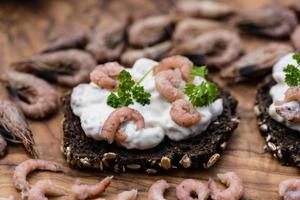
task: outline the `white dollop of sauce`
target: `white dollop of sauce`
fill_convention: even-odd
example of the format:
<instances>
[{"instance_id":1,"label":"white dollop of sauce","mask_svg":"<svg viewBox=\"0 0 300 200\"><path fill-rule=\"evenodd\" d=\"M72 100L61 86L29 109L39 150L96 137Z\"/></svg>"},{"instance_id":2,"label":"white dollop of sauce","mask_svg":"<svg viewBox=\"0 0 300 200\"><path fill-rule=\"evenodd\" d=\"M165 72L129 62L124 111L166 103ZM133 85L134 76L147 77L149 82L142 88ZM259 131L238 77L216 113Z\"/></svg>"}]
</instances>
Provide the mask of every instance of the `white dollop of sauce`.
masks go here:
<instances>
[{"instance_id":1,"label":"white dollop of sauce","mask_svg":"<svg viewBox=\"0 0 300 200\"><path fill-rule=\"evenodd\" d=\"M135 103L129 106L130 107L138 111L143 115L145 122L145 128L141 130L137 130L135 124L132 122L126 123L122 125L122 131L126 132L127 138L121 145L128 149L138 149L142 150L152 148L158 145L164 138L166 136L172 140L179 141L199 134L207 128L211 121L215 120L223 111L223 102L221 98L215 100L213 103L206 107L198 107L197 110L201 113L202 117L199 123L193 126L188 128L177 125L171 118L170 114L171 104L168 102L156 91L154 77L150 72L140 84L144 86L145 90L151 93L151 100L149 105L142 106L141 104ZM74 88L71 97L71 106L73 113L79 117L81 122L81 125L86 135L96 140L103 140L100 132L105 121L114 109L105 103L110 91L99 87L92 83L89 84L81 84ZM159 63L149 59L142 58L142 59L137 60L132 69L127 69L135 80L139 80L142 76ZM206 80L198 78L193 81L199 83Z\"/></svg>"},{"instance_id":2,"label":"white dollop of sauce","mask_svg":"<svg viewBox=\"0 0 300 200\"><path fill-rule=\"evenodd\" d=\"M288 54L282 58L274 65L272 75L273 79L277 82L277 84L271 87L270 92L273 102L269 107L268 111L270 116L275 120L281 123L283 123L290 128L295 130L300 131L300 124L293 124L285 120L284 118L277 114L276 109L275 102L279 102L284 100L285 96L285 92L290 88L285 82L285 75L284 68L289 64L293 64L291 65L297 66L297 62L293 59L293 53Z\"/></svg>"}]
</instances>

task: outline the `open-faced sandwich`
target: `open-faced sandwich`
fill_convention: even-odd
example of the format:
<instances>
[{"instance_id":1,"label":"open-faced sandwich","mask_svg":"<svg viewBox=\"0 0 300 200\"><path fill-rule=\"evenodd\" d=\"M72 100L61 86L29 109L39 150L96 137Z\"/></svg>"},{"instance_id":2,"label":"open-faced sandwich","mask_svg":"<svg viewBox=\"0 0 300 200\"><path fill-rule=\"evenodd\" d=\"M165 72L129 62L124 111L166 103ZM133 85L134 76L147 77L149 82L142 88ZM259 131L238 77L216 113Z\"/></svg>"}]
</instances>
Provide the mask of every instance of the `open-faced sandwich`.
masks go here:
<instances>
[{"instance_id":1,"label":"open-faced sandwich","mask_svg":"<svg viewBox=\"0 0 300 200\"><path fill-rule=\"evenodd\" d=\"M272 77L267 80L259 89L257 95L257 104L254 108L258 118L258 123L261 133L265 138L267 143L266 147L273 155L276 158L286 165L290 165L300 167L300 54L294 53L296 54L290 53L285 56L273 66L273 70Z\"/></svg>"},{"instance_id":2,"label":"open-faced sandwich","mask_svg":"<svg viewBox=\"0 0 300 200\"><path fill-rule=\"evenodd\" d=\"M174 168L209 168L220 158L220 154L226 147L228 139L237 126L239 121L235 114L237 101L211 81L206 80L207 72L206 67L195 67L190 60L182 56L174 56L163 59L160 63L147 59L138 59L131 69L126 69L116 62L111 62L97 66L90 75L91 84L81 84L74 88L71 94L65 97L64 102L65 118L63 124L64 137L63 150L69 164L77 168L107 169L124 172L128 169L137 170L143 170L149 173L155 173L162 169L166 170Z\"/></svg>"}]
</instances>

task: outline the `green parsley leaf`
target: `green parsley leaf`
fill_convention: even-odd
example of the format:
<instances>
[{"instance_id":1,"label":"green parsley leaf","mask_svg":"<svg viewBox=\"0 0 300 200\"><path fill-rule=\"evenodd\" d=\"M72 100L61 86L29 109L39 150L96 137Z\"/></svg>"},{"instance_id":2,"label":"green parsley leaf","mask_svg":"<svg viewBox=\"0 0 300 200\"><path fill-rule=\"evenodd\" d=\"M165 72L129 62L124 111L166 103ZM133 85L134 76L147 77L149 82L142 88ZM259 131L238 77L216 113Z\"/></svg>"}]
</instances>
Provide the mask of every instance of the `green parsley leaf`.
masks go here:
<instances>
[{"instance_id":1,"label":"green parsley leaf","mask_svg":"<svg viewBox=\"0 0 300 200\"><path fill-rule=\"evenodd\" d=\"M217 87L214 83L208 81L204 81L197 85L193 83L187 83L184 90L185 94L189 97L189 101L193 104L193 106L199 107L203 106L207 106L213 102L217 97L219 95L219 91ZM198 76L205 78L208 72L207 68L204 66L201 67L196 69L195 70L195 66L191 72L191 76L193 74L192 73Z\"/></svg>"},{"instance_id":2,"label":"green parsley leaf","mask_svg":"<svg viewBox=\"0 0 300 200\"><path fill-rule=\"evenodd\" d=\"M293 64L288 64L283 70L285 73L285 82L286 82L288 86L292 87L296 87L300 85L300 72L299 68L300 66L300 55L299 53L295 53L293 56L293 59L296 60L297 64L297 66L291 65Z\"/></svg>"},{"instance_id":3,"label":"green parsley leaf","mask_svg":"<svg viewBox=\"0 0 300 200\"><path fill-rule=\"evenodd\" d=\"M200 67L194 66L190 72L190 75L194 77L200 76L201 77L205 78L208 73L208 71L206 67L207 66L202 66Z\"/></svg>"},{"instance_id":4,"label":"green parsley leaf","mask_svg":"<svg viewBox=\"0 0 300 200\"><path fill-rule=\"evenodd\" d=\"M131 74L127 71L126 70L122 70L117 77L119 81L119 86L117 90L117 92L111 92L107 99L107 104L114 108L116 108L130 105L134 103L134 100L139 103L143 105L150 104L150 100L151 94L145 91L143 87L139 85L142 80L135 82L132 78ZM142 79L146 77L144 75Z\"/></svg>"}]
</instances>

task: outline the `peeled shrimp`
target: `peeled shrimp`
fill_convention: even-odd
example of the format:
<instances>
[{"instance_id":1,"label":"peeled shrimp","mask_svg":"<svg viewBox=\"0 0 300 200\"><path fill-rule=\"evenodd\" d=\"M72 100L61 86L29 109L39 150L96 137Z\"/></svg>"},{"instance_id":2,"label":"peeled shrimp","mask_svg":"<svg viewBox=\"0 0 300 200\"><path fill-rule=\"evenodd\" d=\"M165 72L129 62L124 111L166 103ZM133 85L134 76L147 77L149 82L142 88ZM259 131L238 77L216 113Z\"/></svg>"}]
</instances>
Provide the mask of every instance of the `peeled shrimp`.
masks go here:
<instances>
[{"instance_id":1,"label":"peeled shrimp","mask_svg":"<svg viewBox=\"0 0 300 200\"><path fill-rule=\"evenodd\" d=\"M103 179L103 180L98 183L94 185L88 185L76 183L76 184L72 186L71 190L72 194L75 198L76 199L82 200L95 197L105 191L108 186L109 186L113 176L111 176Z\"/></svg>"},{"instance_id":2,"label":"peeled shrimp","mask_svg":"<svg viewBox=\"0 0 300 200\"><path fill-rule=\"evenodd\" d=\"M157 90L163 98L164 97L167 101L172 102L178 99L183 98L184 95L182 91L180 90L179 89L180 84L182 81L180 71L177 69L173 70L168 70L162 71L156 74L155 77L155 85Z\"/></svg>"},{"instance_id":3,"label":"peeled shrimp","mask_svg":"<svg viewBox=\"0 0 300 200\"><path fill-rule=\"evenodd\" d=\"M300 51L300 26L298 25L297 27L291 35L291 37L290 35L291 41L293 45L296 49L298 51ZM299 2L300 4L300 1Z\"/></svg>"},{"instance_id":4,"label":"peeled shrimp","mask_svg":"<svg viewBox=\"0 0 300 200\"><path fill-rule=\"evenodd\" d=\"M24 112L25 116L35 119L39 119L48 116L54 112L58 110L58 95L55 89L49 84L43 80L34 76L30 74L16 72L10 71L12 72L7 73L7 79L6 81L10 92L14 102L18 105L23 112Z\"/></svg>"},{"instance_id":5,"label":"peeled shrimp","mask_svg":"<svg viewBox=\"0 0 300 200\"><path fill-rule=\"evenodd\" d=\"M300 198L300 179L289 179L282 181L279 185L279 194L281 198L282 196L284 200L299 200Z\"/></svg>"},{"instance_id":6,"label":"peeled shrimp","mask_svg":"<svg viewBox=\"0 0 300 200\"><path fill-rule=\"evenodd\" d=\"M179 99L175 101L172 104L170 112L171 119L177 124L180 126L189 127L190 127L198 123L201 119L201 115L193 106L189 101L183 99Z\"/></svg>"},{"instance_id":7,"label":"peeled shrimp","mask_svg":"<svg viewBox=\"0 0 300 200\"><path fill-rule=\"evenodd\" d=\"M156 74L161 71L167 70L170 69L176 69L176 68L180 69L183 79L187 81L191 81L192 79L190 75L190 72L193 67L193 63L187 58L183 56L177 55L173 56L171 56L163 59L158 65L155 69L154 72Z\"/></svg>"},{"instance_id":8,"label":"peeled shrimp","mask_svg":"<svg viewBox=\"0 0 300 200\"><path fill-rule=\"evenodd\" d=\"M62 171L62 166L54 162L52 162L44 160L31 159L23 162L16 167L14 173L13 178L15 187L22 192L22 197L26 197L30 188L30 186L26 179L26 176L30 173L35 170L44 170L56 172Z\"/></svg>"},{"instance_id":9,"label":"peeled shrimp","mask_svg":"<svg viewBox=\"0 0 300 200\"><path fill-rule=\"evenodd\" d=\"M123 193L118 194L115 200L135 200L137 197L137 190L135 189L128 191L121 192Z\"/></svg>"},{"instance_id":10,"label":"peeled shrimp","mask_svg":"<svg viewBox=\"0 0 300 200\"><path fill-rule=\"evenodd\" d=\"M285 98L284 100L285 102L294 101L300 102L300 87L291 87L293 88L289 88L285 93Z\"/></svg>"},{"instance_id":11,"label":"peeled shrimp","mask_svg":"<svg viewBox=\"0 0 300 200\"><path fill-rule=\"evenodd\" d=\"M210 191L206 185L205 185L200 181L192 179L184 179L176 188L176 197L180 200L191 200L196 199L191 196L193 194L198 197L196 198L199 200L204 200L208 199L210 192Z\"/></svg>"},{"instance_id":12,"label":"peeled shrimp","mask_svg":"<svg viewBox=\"0 0 300 200\"><path fill-rule=\"evenodd\" d=\"M101 133L100 133L105 140L110 144L115 140L119 144L126 139L127 136L119 130L122 123L133 120L136 124L136 126L138 130L144 128L145 126L144 118L143 117L138 111L128 107L123 107L117 109L109 115L109 116L104 123Z\"/></svg>"},{"instance_id":13,"label":"peeled shrimp","mask_svg":"<svg viewBox=\"0 0 300 200\"><path fill-rule=\"evenodd\" d=\"M200 35L194 39L183 43L176 46L170 51L169 55L184 55L190 58L195 64L200 65L204 64L209 66L218 67L222 67L228 64L234 60L239 57L243 50L243 46L239 35L234 32L227 30L219 29L221 30L213 30Z\"/></svg>"},{"instance_id":14,"label":"peeled shrimp","mask_svg":"<svg viewBox=\"0 0 300 200\"><path fill-rule=\"evenodd\" d=\"M164 180L159 180L157 181L153 184L152 185L149 189L148 192L148 200L167 200L163 197L163 193L166 192L164 191L170 187L170 185Z\"/></svg>"},{"instance_id":15,"label":"peeled shrimp","mask_svg":"<svg viewBox=\"0 0 300 200\"><path fill-rule=\"evenodd\" d=\"M91 81L100 87L108 89L114 89L118 86L118 82L116 79L118 75L124 68L117 62L109 62L102 65L97 66L91 73L90 76Z\"/></svg>"},{"instance_id":16,"label":"peeled shrimp","mask_svg":"<svg viewBox=\"0 0 300 200\"><path fill-rule=\"evenodd\" d=\"M224 174L217 174L217 175L221 182L227 186L228 186L228 188L222 191L221 190L217 188L217 186L216 182L212 179L209 180L208 186L211 191L211 198L214 200L238 200L243 196L244 190L241 179L233 172L228 172Z\"/></svg>"},{"instance_id":17,"label":"peeled shrimp","mask_svg":"<svg viewBox=\"0 0 300 200\"><path fill-rule=\"evenodd\" d=\"M63 189L59 188L53 184L50 180L41 180L43 181L39 181L33 186L32 187L28 193L28 200L48 200L48 199L45 195L57 196L61 196L66 195L66 193Z\"/></svg>"},{"instance_id":18,"label":"peeled shrimp","mask_svg":"<svg viewBox=\"0 0 300 200\"><path fill-rule=\"evenodd\" d=\"M0 133L0 158L4 156L6 153L7 146L7 142L5 140Z\"/></svg>"},{"instance_id":19,"label":"peeled shrimp","mask_svg":"<svg viewBox=\"0 0 300 200\"><path fill-rule=\"evenodd\" d=\"M12 200L16 199L12 196L10 196L6 198L0 197L0 200Z\"/></svg>"},{"instance_id":20,"label":"peeled shrimp","mask_svg":"<svg viewBox=\"0 0 300 200\"><path fill-rule=\"evenodd\" d=\"M152 16L144 19L141 19L132 24L128 31L129 41L130 44L134 46L140 47L144 47L149 46L161 41L162 40L170 34L171 32L170 30L174 21L174 17L169 15L160 15L156 16Z\"/></svg>"}]
</instances>

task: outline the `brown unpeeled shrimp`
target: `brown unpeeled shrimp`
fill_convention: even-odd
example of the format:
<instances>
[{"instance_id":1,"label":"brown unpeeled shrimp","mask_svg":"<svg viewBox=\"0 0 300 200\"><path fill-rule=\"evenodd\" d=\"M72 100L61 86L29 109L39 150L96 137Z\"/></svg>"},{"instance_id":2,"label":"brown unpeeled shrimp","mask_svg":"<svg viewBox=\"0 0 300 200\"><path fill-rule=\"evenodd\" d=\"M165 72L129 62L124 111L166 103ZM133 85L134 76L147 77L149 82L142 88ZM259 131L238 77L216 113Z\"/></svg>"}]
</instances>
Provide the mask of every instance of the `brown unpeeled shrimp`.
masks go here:
<instances>
[{"instance_id":1,"label":"brown unpeeled shrimp","mask_svg":"<svg viewBox=\"0 0 300 200\"><path fill-rule=\"evenodd\" d=\"M32 187L28 193L28 200L48 200L48 198L44 195L58 196L62 196L66 195L66 191L62 190L64 189L59 188L53 184L50 180L41 180L43 181L39 181L35 184Z\"/></svg>"},{"instance_id":2,"label":"brown unpeeled shrimp","mask_svg":"<svg viewBox=\"0 0 300 200\"><path fill-rule=\"evenodd\" d=\"M152 185L149 189L148 192L148 200L166 200L163 195L164 195L165 190L166 190L171 186L164 180L159 180L157 181L153 184Z\"/></svg>"},{"instance_id":3,"label":"brown unpeeled shrimp","mask_svg":"<svg viewBox=\"0 0 300 200\"><path fill-rule=\"evenodd\" d=\"M106 140L110 145L115 139L118 144L119 144L127 138L127 136L119 130L122 123L133 120L136 124L137 129L139 130L145 127L144 117L136 110L128 107L121 107L112 112L109 116L104 123L100 135Z\"/></svg>"},{"instance_id":4,"label":"brown unpeeled shrimp","mask_svg":"<svg viewBox=\"0 0 300 200\"><path fill-rule=\"evenodd\" d=\"M0 128L1 134L5 134L6 137L11 139L11 141L18 141L22 142L27 152L32 156L36 158L37 157L37 153L34 147L35 143L30 127L29 127L23 114L17 106L12 102L11 101L0 98Z\"/></svg>"},{"instance_id":5,"label":"brown unpeeled shrimp","mask_svg":"<svg viewBox=\"0 0 300 200\"><path fill-rule=\"evenodd\" d=\"M169 35L171 31L170 30L174 22L174 17L170 15L159 15L157 16L153 16L143 19L141 19L137 21L130 26L128 31L129 43L134 46L139 47L146 47L154 44L161 41Z\"/></svg>"},{"instance_id":6,"label":"brown unpeeled shrimp","mask_svg":"<svg viewBox=\"0 0 300 200\"><path fill-rule=\"evenodd\" d=\"M11 71L7 73L7 87L10 92L11 96L13 100L20 108L27 117L34 119L40 119L48 116L57 111L59 104L58 94L54 88L49 84L45 81L30 74L23 73L19 72Z\"/></svg>"},{"instance_id":7,"label":"brown unpeeled shrimp","mask_svg":"<svg viewBox=\"0 0 300 200\"><path fill-rule=\"evenodd\" d=\"M217 175L221 182L227 186L228 186L228 188L222 191L221 190L217 188L217 186L216 182L212 179L209 180L208 186L211 191L211 198L214 200L238 200L243 196L244 190L242 182L240 178L233 172L228 172L224 174L217 174Z\"/></svg>"},{"instance_id":8,"label":"brown unpeeled shrimp","mask_svg":"<svg viewBox=\"0 0 300 200\"><path fill-rule=\"evenodd\" d=\"M294 12L285 7L280 5L272 4L273 5L268 5L259 9L254 11L244 12L240 14L240 15L236 17L235 22L236 26L243 30L254 34L267 36L275 38L280 38L284 37L289 36L294 29L297 25L297 18Z\"/></svg>"},{"instance_id":9,"label":"brown unpeeled shrimp","mask_svg":"<svg viewBox=\"0 0 300 200\"><path fill-rule=\"evenodd\" d=\"M121 63L128 66L132 66L135 62L137 60L141 58L147 58L155 60L158 60L165 56L170 50L172 48L172 44L170 41L166 41L143 49L129 49L124 52L121 57Z\"/></svg>"},{"instance_id":10,"label":"brown unpeeled shrimp","mask_svg":"<svg viewBox=\"0 0 300 200\"><path fill-rule=\"evenodd\" d=\"M173 39L177 42L183 42L191 40L195 38L201 34L214 30L219 29L221 28L221 24L217 22L210 20L202 19L188 18L181 21L177 24L173 35Z\"/></svg>"},{"instance_id":11,"label":"brown unpeeled shrimp","mask_svg":"<svg viewBox=\"0 0 300 200\"><path fill-rule=\"evenodd\" d=\"M75 31L69 34L61 36L57 38L46 46L44 49L42 49L41 53L46 53L61 50L70 49L74 48L77 49L81 49L85 48L85 47L88 42L89 38L88 34L84 31L80 30L75 30Z\"/></svg>"},{"instance_id":12,"label":"brown unpeeled shrimp","mask_svg":"<svg viewBox=\"0 0 300 200\"><path fill-rule=\"evenodd\" d=\"M40 54L34 56L27 61L19 62L13 64L13 68L18 71L30 73L34 74L38 76L47 80L56 82L59 84L70 87L76 86L78 84L89 81L89 75L91 71L92 71L96 64L95 60L91 56L91 55L84 51L75 49L68 49L70 50L65 50Z\"/></svg>"},{"instance_id":13,"label":"brown unpeeled shrimp","mask_svg":"<svg viewBox=\"0 0 300 200\"><path fill-rule=\"evenodd\" d=\"M259 47L243 56L238 60L233 63L228 67L223 69L221 73L222 78L226 79L230 82L238 82L242 81L251 80L254 78L259 78L265 75L271 71L274 64L283 56L294 50L290 45L286 44L276 43L270 43Z\"/></svg>"},{"instance_id":14,"label":"brown unpeeled shrimp","mask_svg":"<svg viewBox=\"0 0 300 200\"><path fill-rule=\"evenodd\" d=\"M191 195L193 195L197 196L197 200L204 200L208 199L210 192L210 191L207 186L200 181L192 179L184 179L176 188L176 196L178 200L191 200L196 199L191 196Z\"/></svg>"},{"instance_id":15,"label":"brown unpeeled shrimp","mask_svg":"<svg viewBox=\"0 0 300 200\"><path fill-rule=\"evenodd\" d=\"M300 24L299 27L298 25L292 34L291 34L290 38L293 45L296 49L298 51L300 51Z\"/></svg>"},{"instance_id":16,"label":"brown unpeeled shrimp","mask_svg":"<svg viewBox=\"0 0 300 200\"><path fill-rule=\"evenodd\" d=\"M136 189L133 189L133 190L121 192L120 195L119 193L115 199L116 200L135 200L137 197L137 193L138 193Z\"/></svg>"},{"instance_id":17,"label":"brown unpeeled shrimp","mask_svg":"<svg viewBox=\"0 0 300 200\"><path fill-rule=\"evenodd\" d=\"M199 17L215 19L224 17L229 15L233 13L234 9L230 6L227 4L220 2L205 0L200 1L194 0L182 0L177 3L177 10L181 13L188 16Z\"/></svg>"},{"instance_id":18,"label":"brown unpeeled shrimp","mask_svg":"<svg viewBox=\"0 0 300 200\"><path fill-rule=\"evenodd\" d=\"M166 99L168 102L172 102L178 99L183 98L184 94L183 93L179 88L180 85L182 81L181 74L178 68L174 70L166 70L158 72L155 76L155 85L156 89L162 97Z\"/></svg>"},{"instance_id":19,"label":"brown unpeeled shrimp","mask_svg":"<svg viewBox=\"0 0 300 200\"><path fill-rule=\"evenodd\" d=\"M126 34L126 30L129 23L129 18L130 17L126 16L119 21L111 23L109 27L100 30L95 32L90 41L86 47L86 50L91 53L96 60L100 63L111 61L118 60L125 47L124 39Z\"/></svg>"},{"instance_id":20,"label":"brown unpeeled shrimp","mask_svg":"<svg viewBox=\"0 0 300 200\"><path fill-rule=\"evenodd\" d=\"M183 99L179 99L175 101L172 104L170 112L171 119L177 124L178 124L179 126L190 127L198 123L201 119L201 115L193 106L189 101Z\"/></svg>"},{"instance_id":21,"label":"brown unpeeled shrimp","mask_svg":"<svg viewBox=\"0 0 300 200\"><path fill-rule=\"evenodd\" d=\"M191 81L192 79L191 75L190 77L190 72L194 65L193 64L187 57L182 56L178 55L174 55L163 59L155 68L154 70L154 74L158 74L157 73L165 70L174 69L179 69L182 75L183 79L187 81Z\"/></svg>"},{"instance_id":22,"label":"brown unpeeled shrimp","mask_svg":"<svg viewBox=\"0 0 300 200\"><path fill-rule=\"evenodd\" d=\"M284 200L299 200L300 198L300 179L296 179L292 178L282 181L279 185L279 194L283 199Z\"/></svg>"},{"instance_id":23,"label":"brown unpeeled shrimp","mask_svg":"<svg viewBox=\"0 0 300 200\"><path fill-rule=\"evenodd\" d=\"M92 82L99 86L100 87L108 89L113 89L117 88L118 84L117 75L125 68L122 66L117 62L107 62L109 63L104 63L106 64L96 66L94 70L91 72L90 77L91 82Z\"/></svg>"},{"instance_id":24,"label":"brown unpeeled shrimp","mask_svg":"<svg viewBox=\"0 0 300 200\"><path fill-rule=\"evenodd\" d=\"M60 172L63 169L61 165L57 163L49 161L43 160L33 159L29 159L19 164L15 169L13 176L14 185L17 189L21 191L22 197L27 197L30 189L30 185L26 179L27 175L35 170L44 170L56 172Z\"/></svg>"},{"instance_id":25,"label":"brown unpeeled shrimp","mask_svg":"<svg viewBox=\"0 0 300 200\"><path fill-rule=\"evenodd\" d=\"M190 58L195 64L200 65L204 64L213 67L218 67L220 68L227 64L228 64L234 60L239 57L243 50L243 46L240 37L234 32L228 30L224 30L220 29L221 30L216 30L210 31L199 36L194 39L178 45L171 50L170 55L184 55Z\"/></svg>"},{"instance_id":26,"label":"brown unpeeled shrimp","mask_svg":"<svg viewBox=\"0 0 300 200\"><path fill-rule=\"evenodd\" d=\"M7 143L4 138L3 138L1 134L0 135L0 158L4 156L6 153L7 147Z\"/></svg>"},{"instance_id":27,"label":"brown unpeeled shrimp","mask_svg":"<svg viewBox=\"0 0 300 200\"><path fill-rule=\"evenodd\" d=\"M114 176L110 176L103 179L103 180L98 183L94 185L89 185L81 184L77 183L72 186L71 191L74 198L77 199L82 200L95 197L99 195L104 192L109 185L113 177Z\"/></svg>"}]
</instances>

